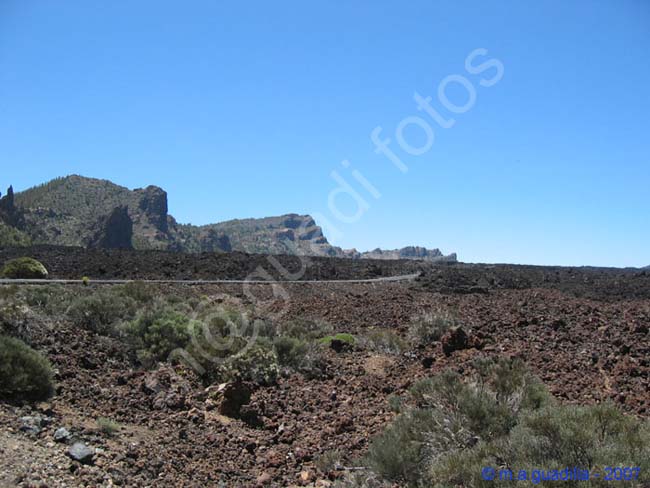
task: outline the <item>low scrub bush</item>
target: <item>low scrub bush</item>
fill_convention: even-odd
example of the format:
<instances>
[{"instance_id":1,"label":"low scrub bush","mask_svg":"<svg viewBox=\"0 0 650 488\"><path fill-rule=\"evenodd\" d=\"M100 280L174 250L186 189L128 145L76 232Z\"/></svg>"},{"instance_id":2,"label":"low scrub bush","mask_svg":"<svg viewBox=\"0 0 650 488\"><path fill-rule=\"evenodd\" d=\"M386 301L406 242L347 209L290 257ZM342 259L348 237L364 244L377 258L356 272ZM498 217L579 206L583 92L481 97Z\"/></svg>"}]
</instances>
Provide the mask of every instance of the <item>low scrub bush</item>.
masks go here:
<instances>
[{"instance_id":1,"label":"low scrub bush","mask_svg":"<svg viewBox=\"0 0 650 488\"><path fill-rule=\"evenodd\" d=\"M398 414L404 412L404 399L397 395L390 395L387 399L388 406L391 411Z\"/></svg>"},{"instance_id":2,"label":"low scrub bush","mask_svg":"<svg viewBox=\"0 0 650 488\"><path fill-rule=\"evenodd\" d=\"M28 257L23 257L8 261L3 267L1 274L3 277L11 279L44 279L48 277L48 272L44 265L35 259Z\"/></svg>"},{"instance_id":3,"label":"low scrub bush","mask_svg":"<svg viewBox=\"0 0 650 488\"><path fill-rule=\"evenodd\" d=\"M276 382L280 374L280 367L278 362L278 358L272 346L266 341L258 339L256 342L243 345L240 350L233 350L218 367L217 371L220 381L247 381L256 383L262 385L272 385Z\"/></svg>"},{"instance_id":4,"label":"low scrub bush","mask_svg":"<svg viewBox=\"0 0 650 488\"><path fill-rule=\"evenodd\" d=\"M385 481L411 487L429 486L478 488L511 485L513 481L483 480L482 469L486 467L510 467L516 477L519 470L551 470L561 470L576 467L603 472L606 466L641 467L641 478L650 471L650 427L647 423L626 416L610 405L583 407L557 405L540 382L529 373L520 360L497 360L476 362L476 374L466 382L457 373L449 372L415 383L405 401L408 405L389 427L371 443L366 462L371 471ZM592 479L579 485L590 487L606 486L605 481ZM554 486L552 481L537 480L541 486Z\"/></svg>"},{"instance_id":5,"label":"low scrub bush","mask_svg":"<svg viewBox=\"0 0 650 488\"><path fill-rule=\"evenodd\" d=\"M439 341L446 332L452 328L460 325L459 321L449 312L437 311L418 316L412 320L409 326L409 335L412 341L419 345L425 345L430 343Z\"/></svg>"},{"instance_id":6,"label":"low scrub bush","mask_svg":"<svg viewBox=\"0 0 650 488\"><path fill-rule=\"evenodd\" d=\"M406 341L400 337L397 333L389 329L375 329L370 331L363 336L359 338L360 345L364 348L387 354L394 354L398 355L403 353L408 347Z\"/></svg>"},{"instance_id":7,"label":"low scrub bush","mask_svg":"<svg viewBox=\"0 0 650 488\"><path fill-rule=\"evenodd\" d=\"M148 285L141 281L133 281L117 287L116 288L117 293L125 297L133 300L139 304L146 304L152 302L154 298L154 294Z\"/></svg>"},{"instance_id":8,"label":"low scrub bush","mask_svg":"<svg viewBox=\"0 0 650 488\"><path fill-rule=\"evenodd\" d=\"M131 320L135 315L138 309L138 305L135 300L120 293L119 289L109 288L100 288L74 299L67 310L67 314L71 321L76 325L100 334L113 335L118 332L117 325L126 320Z\"/></svg>"},{"instance_id":9,"label":"low scrub bush","mask_svg":"<svg viewBox=\"0 0 650 488\"><path fill-rule=\"evenodd\" d=\"M322 473L326 474L332 471L339 469L343 458L343 453L338 450L332 450L324 453L315 460L315 465Z\"/></svg>"},{"instance_id":10,"label":"low scrub bush","mask_svg":"<svg viewBox=\"0 0 650 488\"><path fill-rule=\"evenodd\" d=\"M513 482L507 479L511 474L515 480L524 469L529 483L544 487L557 486L558 482L568 486L605 487L620 481L631 487L648 486L650 465L650 428L647 421L643 422L625 415L610 403L588 407L574 406L548 406L537 411L524 411L509 435L489 442L481 442L471 450L452 452L432 465L428 478L439 481L436 486L443 487L456 480L461 480L464 486L484 488L493 486L502 487L510 486ZM574 467L602 474L600 478L594 478L571 485L566 482L552 480L554 470L561 476L563 471ZM493 467L499 473L494 481L484 481L481 474L483 467ZM610 482L604 479L608 467L612 470L620 467L620 479L613 470ZM508 466L507 470L501 472L500 466ZM626 468L639 468L636 472Z\"/></svg>"},{"instance_id":11,"label":"low scrub bush","mask_svg":"<svg viewBox=\"0 0 650 488\"><path fill-rule=\"evenodd\" d=\"M334 330L333 326L327 322L320 320L298 319L280 324L277 329L278 335L281 335L298 338L307 341L314 341L329 335L333 334Z\"/></svg>"},{"instance_id":12,"label":"low scrub bush","mask_svg":"<svg viewBox=\"0 0 650 488\"><path fill-rule=\"evenodd\" d=\"M333 341L338 341L345 344L350 346L354 346L357 342L355 337L351 334L347 333L339 333L337 334L328 336L321 338L318 342L325 345L330 346Z\"/></svg>"},{"instance_id":13,"label":"low scrub bush","mask_svg":"<svg viewBox=\"0 0 650 488\"><path fill-rule=\"evenodd\" d=\"M98 430L108 436L112 436L119 432L120 428L121 428L120 424L108 418L101 417L97 419L97 426Z\"/></svg>"},{"instance_id":14,"label":"low scrub bush","mask_svg":"<svg viewBox=\"0 0 650 488\"><path fill-rule=\"evenodd\" d=\"M190 341L191 320L184 314L168 306L162 304L152 309L147 309L139 313L135 320L124 325L123 329L131 339L137 351L138 358L145 366L150 366L159 361L167 360L171 352L177 349L186 347Z\"/></svg>"},{"instance_id":15,"label":"low scrub bush","mask_svg":"<svg viewBox=\"0 0 650 488\"><path fill-rule=\"evenodd\" d=\"M297 338L285 336L278 336L273 341L273 345L280 365L283 366L298 369L308 350L308 343L305 341Z\"/></svg>"},{"instance_id":16,"label":"low scrub bush","mask_svg":"<svg viewBox=\"0 0 650 488\"><path fill-rule=\"evenodd\" d=\"M0 396L7 399L18 400L30 400L35 401L47 399L53 392L53 373L49 361L43 356L20 340L5 336L0 336Z\"/></svg>"},{"instance_id":17,"label":"low scrub bush","mask_svg":"<svg viewBox=\"0 0 650 488\"><path fill-rule=\"evenodd\" d=\"M280 365L286 369L295 371L310 379L321 378L326 374L327 366L325 359L322 354L321 349L316 343L285 336L278 336L273 341L273 345Z\"/></svg>"},{"instance_id":18,"label":"low scrub bush","mask_svg":"<svg viewBox=\"0 0 650 488\"><path fill-rule=\"evenodd\" d=\"M156 354L159 360L166 359L168 355L173 360L183 360L203 375L205 381L209 383L241 380L266 385L275 383L280 373L280 366L274 346L270 339L260 334L266 322L250 323L245 315L232 310L219 310L205 311L191 319L177 311L172 312L179 317L174 320L173 334L169 334L176 340L168 343L164 349L166 357ZM144 348L145 352L151 352L150 348ZM136 332L142 328L135 327Z\"/></svg>"},{"instance_id":19,"label":"low scrub bush","mask_svg":"<svg viewBox=\"0 0 650 488\"><path fill-rule=\"evenodd\" d=\"M30 307L35 308L49 315L58 314L65 312L69 306L72 293L62 285L53 284L50 285L21 286L18 297Z\"/></svg>"}]
</instances>

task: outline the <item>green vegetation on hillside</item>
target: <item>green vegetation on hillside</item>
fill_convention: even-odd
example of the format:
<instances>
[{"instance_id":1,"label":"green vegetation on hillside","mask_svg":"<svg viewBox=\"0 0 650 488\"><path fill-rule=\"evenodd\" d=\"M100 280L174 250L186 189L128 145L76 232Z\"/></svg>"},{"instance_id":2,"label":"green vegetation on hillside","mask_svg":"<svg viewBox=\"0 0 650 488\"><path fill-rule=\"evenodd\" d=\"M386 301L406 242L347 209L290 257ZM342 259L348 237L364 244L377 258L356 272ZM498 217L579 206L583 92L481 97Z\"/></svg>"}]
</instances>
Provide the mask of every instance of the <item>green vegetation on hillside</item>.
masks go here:
<instances>
[{"instance_id":1,"label":"green vegetation on hillside","mask_svg":"<svg viewBox=\"0 0 650 488\"><path fill-rule=\"evenodd\" d=\"M13 227L0 222L0 247L24 247L32 245L31 238L27 234Z\"/></svg>"}]
</instances>

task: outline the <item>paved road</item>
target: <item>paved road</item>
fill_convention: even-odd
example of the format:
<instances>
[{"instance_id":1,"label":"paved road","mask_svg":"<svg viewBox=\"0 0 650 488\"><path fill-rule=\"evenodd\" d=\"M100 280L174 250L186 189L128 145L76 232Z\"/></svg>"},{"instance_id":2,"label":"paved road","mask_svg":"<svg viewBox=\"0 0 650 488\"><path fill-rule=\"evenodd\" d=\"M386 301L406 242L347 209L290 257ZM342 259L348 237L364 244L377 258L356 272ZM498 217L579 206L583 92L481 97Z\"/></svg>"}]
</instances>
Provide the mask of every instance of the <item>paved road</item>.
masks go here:
<instances>
[{"instance_id":1,"label":"paved road","mask_svg":"<svg viewBox=\"0 0 650 488\"><path fill-rule=\"evenodd\" d=\"M145 283L162 284L208 285L213 284L318 284L353 283L377 283L407 281L412 281L420 275L418 272L414 274L368 279L340 280L297 280L275 281L253 280L139 280ZM48 279L0 279L0 285L40 285L53 284L76 285L82 284L82 280ZM91 279L89 284L126 284L135 280L113 280Z\"/></svg>"}]
</instances>

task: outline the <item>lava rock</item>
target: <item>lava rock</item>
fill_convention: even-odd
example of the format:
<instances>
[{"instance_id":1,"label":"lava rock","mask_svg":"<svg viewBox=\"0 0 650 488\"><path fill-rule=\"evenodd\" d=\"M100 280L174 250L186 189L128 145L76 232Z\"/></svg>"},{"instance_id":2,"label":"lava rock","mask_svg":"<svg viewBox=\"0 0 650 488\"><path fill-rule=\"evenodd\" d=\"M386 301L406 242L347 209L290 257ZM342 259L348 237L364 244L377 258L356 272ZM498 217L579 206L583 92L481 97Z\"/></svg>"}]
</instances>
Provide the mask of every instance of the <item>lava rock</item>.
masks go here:
<instances>
[{"instance_id":1,"label":"lava rock","mask_svg":"<svg viewBox=\"0 0 650 488\"><path fill-rule=\"evenodd\" d=\"M446 356L450 356L455 351L467 349L469 345L468 337L465 331L460 327L454 327L444 334L441 340L443 351Z\"/></svg>"},{"instance_id":2,"label":"lava rock","mask_svg":"<svg viewBox=\"0 0 650 488\"><path fill-rule=\"evenodd\" d=\"M252 392L248 385L242 382L233 382L220 385L217 392L220 397L219 412L227 417L236 418L240 417L242 407L250 402Z\"/></svg>"},{"instance_id":3,"label":"lava rock","mask_svg":"<svg viewBox=\"0 0 650 488\"><path fill-rule=\"evenodd\" d=\"M68 451L68 456L72 459L81 463L89 465L93 463L93 458L95 454L95 450L89 447L82 443L79 442L72 445Z\"/></svg>"},{"instance_id":4,"label":"lava rock","mask_svg":"<svg viewBox=\"0 0 650 488\"><path fill-rule=\"evenodd\" d=\"M61 427L54 432L53 438L55 442L66 442L70 440L72 436L72 435L65 427Z\"/></svg>"},{"instance_id":5,"label":"lava rock","mask_svg":"<svg viewBox=\"0 0 650 488\"><path fill-rule=\"evenodd\" d=\"M19 430L29 434L38 435L41 431L44 425L44 419L39 416L25 416L20 418L21 424Z\"/></svg>"}]
</instances>

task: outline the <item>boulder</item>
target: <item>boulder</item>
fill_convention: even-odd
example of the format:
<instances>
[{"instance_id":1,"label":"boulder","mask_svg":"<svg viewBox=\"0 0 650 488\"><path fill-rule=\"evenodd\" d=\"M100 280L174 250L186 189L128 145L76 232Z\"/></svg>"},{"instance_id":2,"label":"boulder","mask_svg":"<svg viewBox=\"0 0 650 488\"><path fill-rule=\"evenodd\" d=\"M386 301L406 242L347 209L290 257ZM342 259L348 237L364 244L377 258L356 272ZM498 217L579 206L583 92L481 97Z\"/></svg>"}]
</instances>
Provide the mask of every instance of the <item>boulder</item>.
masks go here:
<instances>
[{"instance_id":1,"label":"boulder","mask_svg":"<svg viewBox=\"0 0 650 488\"><path fill-rule=\"evenodd\" d=\"M469 345L469 338L465 331L460 327L453 327L442 336L441 341L444 354L448 356L455 351L468 349Z\"/></svg>"},{"instance_id":2,"label":"boulder","mask_svg":"<svg viewBox=\"0 0 650 488\"><path fill-rule=\"evenodd\" d=\"M242 407L250 402L252 393L251 389L245 382L231 382L218 385L215 389L211 387L208 389L208 393L212 400L217 402L217 407L220 414L232 418L240 418L242 411Z\"/></svg>"}]
</instances>

